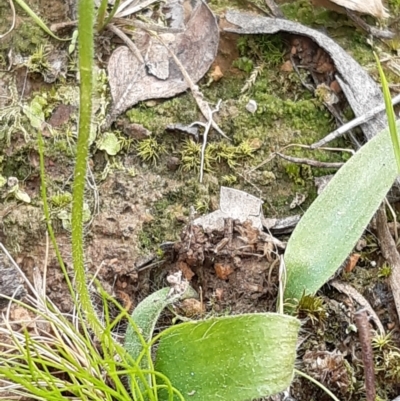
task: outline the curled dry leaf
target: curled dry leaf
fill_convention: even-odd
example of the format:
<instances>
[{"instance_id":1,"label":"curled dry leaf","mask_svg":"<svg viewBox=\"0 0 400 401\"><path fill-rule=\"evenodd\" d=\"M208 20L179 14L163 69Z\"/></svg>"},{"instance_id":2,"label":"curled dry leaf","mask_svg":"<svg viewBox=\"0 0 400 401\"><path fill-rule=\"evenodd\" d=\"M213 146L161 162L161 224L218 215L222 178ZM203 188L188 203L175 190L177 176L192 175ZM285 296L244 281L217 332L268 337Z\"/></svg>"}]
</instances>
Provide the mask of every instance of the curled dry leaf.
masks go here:
<instances>
[{"instance_id":1,"label":"curled dry leaf","mask_svg":"<svg viewBox=\"0 0 400 401\"><path fill-rule=\"evenodd\" d=\"M144 57L145 63L141 63L130 51L127 47L121 46L114 51L110 59L108 67L109 82L114 103L106 124L108 127L119 114L141 101L151 99L171 97L186 90L188 85L181 72L163 44L149 34L143 31L139 33L135 42L139 50ZM209 69L217 53L219 38L218 24L214 15L205 3L199 0L193 9L184 31L176 34L166 33L160 33L159 37L177 57L183 65L193 82L199 81Z\"/></svg>"},{"instance_id":2,"label":"curled dry leaf","mask_svg":"<svg viewBox=\"0 0 400 401\"><path fill-rule=\"evenodd\" d=\"M378 18L388 18L389 15L383 5L381 0L333 0L331 1L341 6L351 10L356 11L363 14L369 14L374 16Z\"/></svg>"},{"instance_id":3,"label":"curled dry leaf","mask_svg":"<svg viewBox=\"0 0 400 401\"><path fill-rule=\"evenodd\" d=\"M230 274L232 274L234 270L233 269L229 264L216 263L214 266L215 271L218 278L222 280L227 280Z\"/></svg>"},{"instance_id":4,"label":"curled dry leaf","mask_svg":"<svg viewBox=\"0 0 400 401\"><path fill-rule=\"evenodd\" d=\"M347 272L345 273L350 273L356 266L361 256L361 254L357 253L353 253L348 259L346 265L344 269Z\"/></svg>"}]
</instances>

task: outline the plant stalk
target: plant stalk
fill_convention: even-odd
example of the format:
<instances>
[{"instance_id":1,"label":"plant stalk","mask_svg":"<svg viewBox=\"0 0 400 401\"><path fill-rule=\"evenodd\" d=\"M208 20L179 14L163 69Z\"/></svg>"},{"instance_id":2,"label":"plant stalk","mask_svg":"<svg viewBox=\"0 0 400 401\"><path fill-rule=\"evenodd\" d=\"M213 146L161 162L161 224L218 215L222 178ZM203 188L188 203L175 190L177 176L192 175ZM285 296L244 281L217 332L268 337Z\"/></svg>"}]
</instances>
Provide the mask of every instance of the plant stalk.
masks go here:
<instances>
[{"instance_id":1,"label":"plant stalk","mask_svg":"<svg viewBox=\"0 0 400 401\"><path fill-rule=\"evenodd\" d=\"M97 338L101 338L102 331L102 327L92 304L86 280L84 260L83 221L83 214L84 196L91 124L92 108L93 74L93 58L94 52L93 48L94 30L94 5L93 0L79 0L78 7L78 29L79 33L78 42L79 61L78 62L80 77L80 96L79 125L77 142L76 159L74 173L71 225L72 227L72 255L76 281L76 287L82 309L86 317L88 325L94 332Z\"/></svg>"}]
</instances>

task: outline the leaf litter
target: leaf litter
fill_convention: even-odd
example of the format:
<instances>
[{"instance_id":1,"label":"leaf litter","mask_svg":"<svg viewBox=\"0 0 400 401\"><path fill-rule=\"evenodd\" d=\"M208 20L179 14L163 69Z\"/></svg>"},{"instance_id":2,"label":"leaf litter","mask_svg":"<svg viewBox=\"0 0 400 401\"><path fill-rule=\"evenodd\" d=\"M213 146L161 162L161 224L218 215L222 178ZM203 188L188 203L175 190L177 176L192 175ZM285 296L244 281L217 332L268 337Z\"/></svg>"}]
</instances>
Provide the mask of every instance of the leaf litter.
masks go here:
<instances>
[{"instance_id":1,"label":"leaf litter","mask_svg":"<svg viewBox=\"0 0 400 401\"><path fill-rule=\"evenodd\" d=\"M163 44L156 40L150 33L143 31L137 33L135 43L140 52L144 55L145 63L141 63L126 46L121 46L114 51L110 59L108 67L109 80L113 104L106 126L110 125L118 115L139 102L145 100L171 97L185 91L189 86L180 69L176 64L169 52L174 53L187 72L193 82L199 81L209 69L217 54L219 39L219 29L215 16L204 2L197 1L186 24L184 32L174 34L170 33L158 33Z\"/></svg>"},{"instance_id":2,"label":"leaf litter","mask_svg":"<svg viewBox=\"0 0 400 401\"><path fill-rule=\"evenodd\" d=\"M217 230L204 226L200 228L195 224L189 225L182 235L182 240L175 244L175 250L179 254L177 265L183 272L185 266L188 275L196 273L193 279L205 287L208 294L213 291L212 301L216 303L216 311L223 311L225 307L230 307L239 299L245 299L246 305L242 303L243 311L264 310L266 305L263 301L267 292L276 295L276 288L271 288L277 280L275 247L270 247L258 223L256 228L244 219L238 219L232 209L245 208L241 202L243 198L253 197L243 193L238 195L239 203L235 204L234 200L224 201L224 195L221 196L221 209L224 213L222 223ZM112 112L113 118L136 103L150 98L169 97L186 90L188 86L179 70L169 56L164 46L159 46L152 36L144 32L138 35L143 44L144 66L138 66L138 61L131 53L117 49L125 63L120 65L118 57L114 62L114 69L118 67L124 71L114 73L126 80L120 87L111 84L112 79L110 73L110 83L113 94L113 99L122 101L124 97L134 103L118 105L115 101ZM352 85L347 71L353 70L362 71L361 67L351 59L350 66L345 66L348 61L333 45L328 52L335 61L335 65L340 75L341 82L344 86L343 91L350 93L349 102L357 109L360 93ZM365 85L361 88L366 98L359 108L359 116L363 113L373 98L376 106L382 103L377 86L364 71L357 79ZM108 262L107 268L114 273L116 264L125 270L130 258L121 254L120 260L111 259L108 254L114 246L111 241L101 258ZM176 36L187 34L186 30L178 35L165 34L165 41L183 63L181 54L176 53L176 48L180 49ZM142 93L130 93L125 84L132 76L130 70L132 66L139 72L132 78ZM260 217L256 212L263 201L256 198L254 212L247 213L265 222L261 209ZM157 94L144 98L140 98L155 85L162 96ZM216 51L208 48L209 66L202 65L205 74L213 60L211 53ZM374 134L365 123L364 132L368 138ZM208 266L213 266L215 275L205 273ZM386 122L374 119L377 129ZM200 9L205 13L202 1L191 15ZM171 90L166 83L172 78L175 78ZM193 39L188 32L189 38L185 37L191 47ZM308 355L310 362L315 361L315 355ZM314 32L320 33L309 29L310 37L314 39ZM146 86L139 86L143 78L147 82ZM190 73L191 78L197 83L197 77ZM296 29L307 29L296 23ZM92 253L100 252L92 246ZM115 188L122 191L117 181ZM230 291L236 291L236 295L231 296ZM270 308L275 303L269 300ZM267 272L269 281L264 280ZM120 216L126 212L119 211ZM190 19L186 28L190 27ZM133 57L134 63L129 63ZM128 93L125 95L124 86ZM272 263L267 265L266 260ZM275 281L270 279L275 276ZM120 229L126 235L125 230Z\"/></svg>"}]
</instances>

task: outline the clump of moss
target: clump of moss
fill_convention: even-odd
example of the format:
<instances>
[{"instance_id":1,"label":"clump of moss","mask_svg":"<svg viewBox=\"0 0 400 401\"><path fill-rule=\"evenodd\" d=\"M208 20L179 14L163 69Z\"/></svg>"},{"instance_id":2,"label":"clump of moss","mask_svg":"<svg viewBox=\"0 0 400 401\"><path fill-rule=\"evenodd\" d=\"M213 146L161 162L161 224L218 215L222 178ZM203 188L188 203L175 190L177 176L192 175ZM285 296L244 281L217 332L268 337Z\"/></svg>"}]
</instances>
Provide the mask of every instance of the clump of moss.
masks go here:
<instances>
[{"instance_id":1,"label":"clump of moss","mask_svg":"<svg viewBox=\"0 0 400 401\"><path fill-rule=\"evenodd\" d=\"M153 164L156 164L162 154L166 152L164 145L158 142L154 137L150 137L139 142L136 147L139 156L143 161L150 162Z\"/></svg>"},{"instance_id":2,"label":"clump of moss","mask_svg":"<svg viewBox=\"0 0 400 401\"><path fill-rule=\"evenodd\" d=\"M253 153L257 150L257 146L254 141L245 140L241 142L236 146L225 142L214 142L207 145L204 157L204 170L207 172L215 171L218 164L225 163L230 168L236 167L239 162L253 157ZM191 171L189 170L199 171L200 166L201 152L202 145L193 141L192 139L188 139L184 144L180 153L181 155L181 167L183 171Z\"/></svg>"},{"instance_id":3,"label":"clump of moss","mask_svg":"<svg viewBox=\"0 0 400 401\"><path fill-rule=\"evenodd\" d=\"M50 197L50 202L54 207L58 208L62 208L68 206L72 201L72 194L68 192L58 192L58 193Z\"/></svg>"},{"instance_id":4,"label":"clump of moss","mask_svg":"<svg viewBox=\"0 0 400 401\"><path fill-rule=\"evenodd\" d=\"M392 267L390 266L386 263L384 263L382 267L379 268L378 275L379 278L384 279L388 278L391 275L392 271Z\"/></svg>"},{"instance_id":5,"label":"clump of moss","mask_svg":"<svg viewBox=\"0 0 400 401\"><path fill-rule=\"evenodd\" d=\"M393 385L400 382L400 366L399 362L400 358L400 349L396 347L392 338L392 334L389 333L385 335L378 335L373 338L372 342L374 353L374 363L376 376L382 387L387 391L393 391Z\"/></svg>"},{"instance_id":6,"label":"clump of moss","mask_svg":"<svg viewBox=\"0 0 400 401\"><path fill-rule=\"evenodd\" d=\"M324 323L327 318L327 309L325 304L322 298L314 295L303 295L299 301L296 309L297 313L300 318L308 318L313 324L318 323Z\"/></svg>"}]
</instances>

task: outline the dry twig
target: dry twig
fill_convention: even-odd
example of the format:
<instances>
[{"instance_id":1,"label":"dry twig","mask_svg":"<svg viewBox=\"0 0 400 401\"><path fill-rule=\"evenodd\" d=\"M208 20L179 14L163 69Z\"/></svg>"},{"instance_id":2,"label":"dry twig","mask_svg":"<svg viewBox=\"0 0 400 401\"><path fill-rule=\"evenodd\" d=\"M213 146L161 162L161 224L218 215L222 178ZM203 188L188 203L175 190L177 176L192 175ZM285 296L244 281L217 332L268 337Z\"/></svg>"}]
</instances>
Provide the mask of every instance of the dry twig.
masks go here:
<instances>
[{"instance_id":1,"label":"dry twig","mask_svg":"<svg viewBox=\"0 0 400 401\"><path fill-rule=\"evenodd\" d=\"M361 309L354 314L354 319L359 335L361 346L365 377L366 399L368 401L375 401L376 394L375 383L374 363L373 358L373 354L371 340L370 328L367 313L365 309Z\"/></svg>"},{"instance_id":2,"label":"dry twig","mask_svg":"<svg viewBox=\"0 0 400 401\"><path fill-rule=\"evenodd\" d=\"M367 300L353 287L350 285L337 280L333 280L328 283L340 292L345 294L349 297L355 301L364 309L368 311L369 315L375 324L381 335L385 335L385 330L378 316Z\"/></svg>"},{"instance_id":3,"label":"dry twig","mask_svg":"<svg viewBox=\"0 0 400 401\"><path fill-rule=\"evenodd\" d=\"M346 9L347 16L354 22L363 29L374 37L384 39L391 39L396 35L392 32L387 30L376 29L378 28L373 27L368 24L360 17L357 14L350 10Z\"/></svg>"},{"instance_id":4,"label":"dry twig","mask_svg":"<svg viewBox=\"0 0 400 401\"><path fill-rule=\"evenodd\" d=\"M226 135L220 128L212 118L213 111L212 111L208 102L204 100L204 96L200 91L198 86L194 84L194 83L187 72L185 68L180 61L176 56L172 50L165 44L161 37L154 32L150 31L148 32L158 39L160 43L164 45L180 70L192 92L194 98L201 112L206 119L216 131L226 139L231 140Z\"/></svg>"},{"instance_id":5,"label":"dry twig","mask_svg":"<svg viewBox=\"0 0 400 401\"><path fill-rule=\"evenodd\" d=\"M293 163L309 165L309 166L321 168L338 168L342 167L344 163L338 162L336 163L322 162L310 159L293 157L282 154L278 152L275 152L275 154L284 159Z\"/></svg>"},{"instance_id":6,"label":"dry twig","mask_svg":"<svg viewBox=\"0 0 400 401\"><path fill-rule=\"evenodd\" d=\"M265 2L267 6L270 10L272 14L275 18L284 18L284 15L277 4L276 4L274 0L265 0Z\"/></svg>"},{"instance_id":7,"label":"dry twig","mask_svg":"<svg viewBox=\"0 0 400 401\"><path fill-rule=\"evenodd\" d=\"M379 240L382 253L385 258L392 269L391 274L389 277L389 282L392 292L398 316L400 318L400 255L398 251L394 240L390 233L387 221L386 211L384 206L381 206L377 212L376 215L377 235Z\"/></svg>"},{"instance_id":8,"label":"dry twig","mask_svg":"<svg viewBox=\"0 0 400 401\"><path fill-rule=\"evenodd\" d=\"M385 110L385 105L383 104L379 106L372 109L366 113L362 116L356 118L343 125L319 141L311 145L311 148L318 148L339 137L343 135L350 130L364 123L365 123L371 119L377 114ZM400 95L396 95L392 100L392 104L395 105L400 102Z\"/></svg>"},{"instance_id":9,"label":"dry twig","mask_svg":"<svg viewBox=\"0 0 400 401\"><path fill-rule=\"evenodd\" d=\"M15 7L13 1L14 0L9 0L10 5L12 12L12 22L11 26L7 32L1 35L0 34L0 39L2 39L8 35L10 33L11 33L15 26L16 20L16 16Z\"/></svg>"},{"instance_id":10,"label":"dry twig","mask_svg":"<svg viewBox=\"0 0 400 401\"><path fill-rule=\"evenodd\" d=\"M110 23L107 26L107 28L121 39L123 40L123 41L128 47L140 62L144 64L145 62L139 50L133 42L127 35L114 25Z\"/></svg>"}]
</instances>

